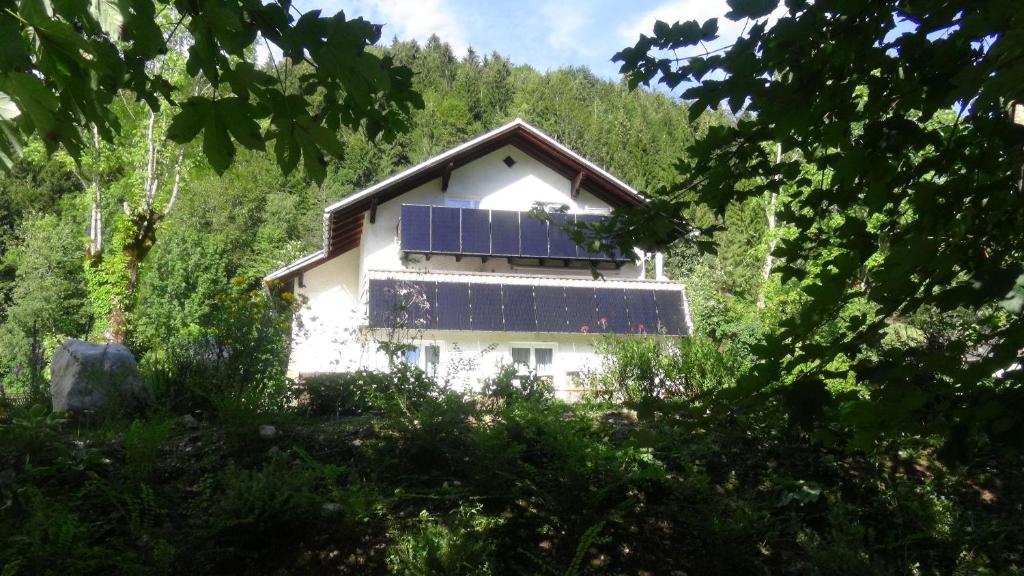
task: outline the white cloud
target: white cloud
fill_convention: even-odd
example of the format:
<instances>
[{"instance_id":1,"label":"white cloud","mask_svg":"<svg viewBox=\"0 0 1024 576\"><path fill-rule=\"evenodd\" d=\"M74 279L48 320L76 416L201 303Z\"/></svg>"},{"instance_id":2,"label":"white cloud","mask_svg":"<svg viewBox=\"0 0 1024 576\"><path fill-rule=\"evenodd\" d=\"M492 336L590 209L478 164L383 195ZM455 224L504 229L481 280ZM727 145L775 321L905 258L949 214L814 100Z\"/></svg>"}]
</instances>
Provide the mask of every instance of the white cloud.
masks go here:
<instances>
[{"instance_id":1,"label":"white cloud","mask_svg":"<svg viewBox=\"0 0 1024 576\"><path fill-rule=\"evenodd\" d=\"M540 14L543 19L543 25L547 30L546 42L551 48L561 51L570 51L578 53L587 52L584 32L586 27L590 24L592 18L585 3L580 3L563 0L550 0L541 5Z\"/></svg>"},{"instance_id":2,"label":"white cloud","mask_svg":"<svg viewBox=\"0 0 1024 576\"><path fill-rule=\"evenodd\" d=\"M346 6L345 13L353 17L361 16L384 26L382 41L386 43L394 36L404 40L415 39L422 44L433 34L437 34L442 40L449 43L457 55L463 55L468 45L464 27L457 17L455 12L446 0L355 0ZM326 2L313 0L310 4L333 4L330 0Z\"/></svg>"},{"instance_id":3,"label":"white cloud","mask_svg":"<svg viewBox=\"0 0 1024 576\"><path fill-rule=\"evenodd\" d=\"M719 38L703 47L699 46L678 51L680 56L699 54L706 50L714 50L731 45L753 22L747 21L734 22L725 18L725 14L730 10L725 0L672 0L656 7L627 22L617 30L619 35L626 45L634 45L641 34L652 35L653 26L658 19L671 24L677 21L697 20L700 24L711 18L718 18L718 34ZM771 24L786 12L784 4L780 3L780 7L767 18Z\"/></svg>"}]
</instances>

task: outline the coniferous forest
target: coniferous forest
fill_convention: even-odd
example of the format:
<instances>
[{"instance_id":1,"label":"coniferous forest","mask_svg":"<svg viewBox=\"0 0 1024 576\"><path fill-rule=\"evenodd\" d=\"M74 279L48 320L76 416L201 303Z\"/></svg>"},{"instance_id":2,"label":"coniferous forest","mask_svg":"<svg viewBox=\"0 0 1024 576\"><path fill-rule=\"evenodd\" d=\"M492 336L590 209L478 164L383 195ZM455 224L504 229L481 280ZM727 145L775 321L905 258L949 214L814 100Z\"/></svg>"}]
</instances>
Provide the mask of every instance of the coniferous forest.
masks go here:
<instances>
[{"instance_id":1,"label":"coniferous forest","mask_svg":"<svg viewBox=\"0 0 1024 576\"><path fill-rule=\"evenodd\" d=\"M540 71L496 53L456 55L443 38L388 42L366 21L294 12L289 2L213 2L210 7L145 1L83 5L12 1L0 19L0 162L0 575L43 574L1018 574L1024 571L1024 392L1021 387L1024 349L1024 110L1020 82L1024 14L1008 0L920 5L905 1L785 3L786 17L765 24L778 2L730 1L729 19L749 21L744 37L724 50L680 58L676 51L716 38L716 22L660 23L617 55L621 79L602 79L583 67ZM268 272L322 247L324 207L515 118L523 118L648 196L648 207L618 211L600 230L606 245L664 250L668 276L687 284L694 334L679 338L602 338L603 365L582 376L589 392L574 404L556 400L547 380L502 369L475 394L399 361L402 342L381 343L396 359L390 371L318 375L298 383L286 376L291 315L301 304L286 287L264 285ZM151 394L144 407L115 401L103 413L70 415L50 410L50 364L55 350L68 338L127 345Z\"/></svg>"}]
</instances>

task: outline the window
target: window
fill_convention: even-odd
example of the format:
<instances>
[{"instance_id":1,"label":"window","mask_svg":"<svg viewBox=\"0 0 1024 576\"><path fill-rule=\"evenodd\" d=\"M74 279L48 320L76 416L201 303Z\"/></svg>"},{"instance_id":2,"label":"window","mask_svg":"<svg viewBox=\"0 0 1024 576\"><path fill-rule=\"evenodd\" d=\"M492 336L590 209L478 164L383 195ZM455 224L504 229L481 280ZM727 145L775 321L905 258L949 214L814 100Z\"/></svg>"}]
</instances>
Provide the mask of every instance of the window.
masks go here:
<instances>
[{"instance_id":1,"label":"window","mask_svg":"<svg viewBox=\"0 0 1024 576\"><path fill-rule=\"evenodd\" d=\"M445 207L468 208L475 209L479 208L480 203L479 199L457 198L445 198Z\"/></svg>"},{"instance_id":2,"label":"window","mask_svg":"<svg viewBox=\"0 0 1024 576\"><path fill-rule=\"evenodd\" d=\"M432 344L424 346L424 371L432 375L436 373L440 362L440 346Z\"/></svg>"},{"instance_id":3,"label":"window","mask_svg":"<svg viewBox=\"0 0 1024 576\"><path fill-rule=\"evenodd\" d=\"M419 347L415 347L408 349L405 353L405 362L410 365L415 366L419 364L420 351Z\"/></svg>"},{"instance_id":4,"label":"window","mask_svg":"<svg viewBox=\"0 0 1024 576\"><path fill-rule=\"evenodd\" d=\"M549 376L553 375L553 347L545 346L514 345L511 349L512 362L518 374L525 374L532 371L541 376Z\"/></svg>"},{"instance_id":5,"label":"window","mask_svg":"<svg viewBox=\"0 0 1024 576\"><path fill-rule=\"evenodd\" d=\"M414 347L406 351L405 356L405 362L410 365L419 367L429 374L432 374L436 372L440 363L440 346L436 344L428 344L420 347Z\"/></svg>"}]
</instances>

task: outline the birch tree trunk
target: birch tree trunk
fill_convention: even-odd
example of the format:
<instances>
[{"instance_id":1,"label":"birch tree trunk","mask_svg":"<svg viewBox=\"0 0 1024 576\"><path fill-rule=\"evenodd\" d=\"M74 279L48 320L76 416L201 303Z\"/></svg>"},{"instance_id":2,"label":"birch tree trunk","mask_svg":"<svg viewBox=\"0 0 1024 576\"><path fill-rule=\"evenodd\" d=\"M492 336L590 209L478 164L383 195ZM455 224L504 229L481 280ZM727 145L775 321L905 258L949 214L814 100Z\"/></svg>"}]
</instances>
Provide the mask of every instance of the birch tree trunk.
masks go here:
<instances>
[{"instance_id":1,"label":"birch tree trunk","mask_svg":"<svg viewBox=\"0 0 1024 576\"><path fill-rule=\"evenodd\" d=\"M772 270L774 262L774 258L772 254L777 243L777 238L775 233L776 227L776 208L778 197L778 192L773 192L766 208L767 224L768 224L767 233L769 239L768 244L768 249L762 269L761 282L756 305L758 309L763 309L766 305L766 294L769 280ZM781 142L776 149L776 164L781 163L782 155Z\"/></svg>"}]
</instances>

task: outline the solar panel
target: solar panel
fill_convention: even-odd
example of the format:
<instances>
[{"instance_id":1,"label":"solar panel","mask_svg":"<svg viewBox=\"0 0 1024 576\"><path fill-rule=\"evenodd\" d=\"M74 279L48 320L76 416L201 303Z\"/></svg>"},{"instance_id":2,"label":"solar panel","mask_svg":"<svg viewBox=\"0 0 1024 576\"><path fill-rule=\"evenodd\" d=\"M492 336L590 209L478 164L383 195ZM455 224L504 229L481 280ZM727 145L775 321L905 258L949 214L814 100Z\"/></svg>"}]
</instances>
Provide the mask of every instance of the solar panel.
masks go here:
<instances>
[{"instance_id":1,"label":"solar panel","mask_svg":"<svg viewBox=\"0 0 1024 576\"><path fill-rule=\"evenodd\" d=\"M395 281L386 279L372 279L369 283L369 322L371 327L389 327L395 324L396 311L399 307L399 299L397 293Z\"/></svg>"},{"instance_id":2,"label":"solar panel","mask_svg":"<svg viewBox=\"0 0 1024 576\"><path fill-rule=\"evenodd\" d=\"M519 332L537 332L537 321L535 307L534 287L526 285L517 285L507 284L502 286L502 301L504 317L504 326L506 331Z\"/></svg>"},{"instance_id":3,"label":"solar panel","mask_svg":"<svg viewBox=\"0 0 1024 576\"><path fill-rule=\"evenodd\" d=\"M629 332L636 334L656 333L658 328L657 307L654 291L650 290L625 290L625 298L629 321Z\"/></svg>"},{"instance_id":4,"label":"solar panel","mask_svg":"<svg viewBox=\"0 0 1024 576\"><path fill-rule=\"evenodd\" d=\"M402 251L421 252L428 252L430 248L430 206L402 205L401 210L401 224L400 228L401 240L401 247Z\"/></svg>"},{"instance_id":5,"label":"solar panel","mask_svg":"<svg viewBox=\"0 0 1024 576\"><path fill-rule=\"evenodd\" d=\"M405 310L406 327L413 329L419 329L423 330L436 328L436 282L413 281L400 283L398 287Z\"/></svg>"},{"instance_id":6,"label":"solar panel","mask_svg":"<svg viewBox=\"0 0 1024 576\"><path fill-rule=\"evenodd\" d=\"M461 229L462 245L461 252L467 254L491 254L490 210L463 208Z\"/></svg>"},{"instance_id":7,"label":"solar panel","mask_svg":"<svg viewBox=\"0 0 1024 576\"><path fill-rule=\"evenodd\" d=\"M659 325L670 335L683 335L687 334L687 330L683 314L682 303L682 294L680 291L658 290L655 294L657 305Z\"/></svg>"},{"instance_id":8,"label":"solar panel","mask_svg":"<svg viewBox=\"0 0 1024 576\"><path fill-rule=\"evenodd\" d=\"M567 226L575 225L575 216L570 214L553 214L549 230L549 236L550 256L553 258L575 258L577 254L577 248L576 244L569 235L562 227Z\"/></svg>"},{"instance_id":9,"label":"solar panel","mask_svg":"<svg viewBox=\"0 0 1024 576\"><path fill-rule=\"evenodd\" d=\"M556 286L536 286L534 290L535 296L537 330L541 332L567 332L567 313L565 295L565 288Z\"/></svg>"},{"instance_id":10,"label":"solar panel","mask_svg":"<svg viewBox=\"0 0 1024 576\"><path fill-rule=\"evenodd\" d=\"M519 213L510 211L491 211L491 253L498 256L519 256Z\"/></svg>"},{"instance_id":11,"label":"solar panel","mask_svg":"<svg viewBox=\"0 0 1024 576\"><path fill-rule=\"evenodd\" d=\"M584 245L578 247L578 257L594 260L607 260L608 258L603 252L590 252L587 248L592 240L597 239L592 233L586 232ZM603 217L599 215L587 214L577 215L577 223L582 223L593 224L600 221Z\"/></svg>"},{"instance_id":12,"label":"solar panel","mask_svg":"<svg viewBox=\"0 0 1024 576\"><path fill-rule=\"evenodd\" d=\"M624 334L629 332L629 326L624 289L597 288L595 292L595 296L597 307L598 324L604 331L617 334Z\"/></svg>"},{"instance_id":13,"label":"solar panel","mask_svg":"<svg viewBox=\"0 0 1024 576\"><path fill-rule=\"evenodd\" d=\"M456 283L438 282L437 287L437 329L452 330L470 330L469 283Z\"/></svg>"},{"instance_id":14,"label":"solar panel","mask_svg":"<svg viewBox=\"0 0 1024 576\"><path fill-rule=\"evenodd\" d=\"M473 330L490 331L503 331L504 327L502 308L501 285L497 284L471 283L470 291L471 326Z\"/></svg>"},{"instance_id":15,"label":"solar panel","mask_svg":"<svg viewBox=\"0 0 1024 576\"><path fill-rule=\"evenodd\" d=\"M431 210L431 251L435 253L448 253L452 254L461 252L460 239L460 208L433 206Z\"/></svg>"},{"instance_id":16,"label":"solar panel","mask_svg":"<svg viewBox=\"0 0 1024 576\"><path fill-rule=\"evenodd\" d=\"M548 243L548 239L547 222L532 217L525 213L520 217L521 233L520 255L524 257L545 258L549 256Z\"/></svg>"},{"instance_id":17,"label":"solar panel","mask_svg":"<svg viewBox=\"0 0 1024 576\"><path fill-rule=\"evenodd\" d=\"M566 299L568 326L566 331L571 332L590 333L604 332L608 331L597 323L596 306L593 288L570 287L566 289Z\"/></svg>"}]
</instances>

